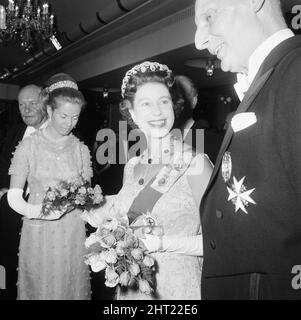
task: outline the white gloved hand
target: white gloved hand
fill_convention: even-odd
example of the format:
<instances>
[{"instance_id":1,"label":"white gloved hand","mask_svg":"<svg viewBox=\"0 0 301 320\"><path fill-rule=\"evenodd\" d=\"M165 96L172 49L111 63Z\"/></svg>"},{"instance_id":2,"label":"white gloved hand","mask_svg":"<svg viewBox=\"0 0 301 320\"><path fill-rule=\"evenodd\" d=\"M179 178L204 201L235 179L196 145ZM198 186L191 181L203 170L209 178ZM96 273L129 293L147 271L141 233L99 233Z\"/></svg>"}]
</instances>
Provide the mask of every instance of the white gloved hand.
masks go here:
<instances>
[{"instance_id":1,"label":"white gloved hand","mask_svg":"<svg viewBox=\"0 0 301 320\"><path fill-rule=\"evenodd\" d=\"M93 210L93 209L89 211L85 210L80 214L80 218L91 225L92 227L97 228L105 221L107 217L103 216L102 213L102 209L100 213L98 210L98 209Z\"/></svg>"},{"instance_id":2,"label":"white gloved hand","mask_svg":"<svg viewBox=\"0 0 301 320\"><path fill-rule=\"evenodd\" d=\"M145 234L145 239L140 238L146 248L150 252L155 252L159 251L172 252L186 255L197 256L203 256L203 245L202 236L200 235L186 237L170 236L163 236L161 239L160 237L147 234Z\"/></svg>"},{"instance_id":3,"label":"white gloved hand","mask_svg":"<svg viewBox=\"0 0 301 320\"><path fill-rule=\"evenodd\" d=\"M64 213L65 212L56 211L52 211L49 215L45 216L41 215L42 204L30 204L25 201L22 196L23 192L23 190L19 188L13 188L8 190L7 196L8 202L11 208L15 211L29 219L33 219L54 220L59 219Z\"/></svg>"},{"instance_id":4,"label":"white gloved hand","mask_svg":"<svg viewBox=\"0 0 301 320\"><path fill-rule=\"evenodd\" d=\"M160 237L148 234L145 234L145 238L140 238L138 239L142 242L146 249L149 253L154 252L160 251L162 244L162 240Z\"/></svg>"},{"instance_id":5,"label":"white gloved hand","mask_svg":"<svg viewBox=\"0 0 301 320\"><path fill-rule=\"evenodd\" d=\"M81 219L90 224L92 227L97 228L108 220L118 216L118 210L116 210L114 203L115 198L115 194L111 196L105 196L105 204L100 207L96 209L93 209L89 211L85 210L80 214Z\"/></svg>"}]
</instances>

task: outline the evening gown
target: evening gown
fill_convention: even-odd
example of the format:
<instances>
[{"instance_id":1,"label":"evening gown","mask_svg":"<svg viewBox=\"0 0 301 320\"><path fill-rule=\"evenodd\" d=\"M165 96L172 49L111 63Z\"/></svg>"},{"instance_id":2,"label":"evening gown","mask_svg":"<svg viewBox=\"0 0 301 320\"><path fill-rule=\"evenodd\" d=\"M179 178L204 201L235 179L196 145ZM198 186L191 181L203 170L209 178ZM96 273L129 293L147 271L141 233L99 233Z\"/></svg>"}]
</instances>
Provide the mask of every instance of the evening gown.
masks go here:
<instances>
[{"instance_id":1,"label":"evening gown","mask_svg":"<svg viewBox=\"0 0 301 320\"><path fill-rule=\"evenodd\" d=\"M155 295L147 295L133 289L121 289L119 286L116 291L116 300L149 300L153 299L168 300L201 300L201 278L202 258L198 257L168 252L156 252L150 254L155 260L157 265L156 280L156 290ZM167 192L163 194L154 206L151 215L164 230L164 235L182 237L200 234L201 226L199 211L194 199L187 177L185 172ZM114 212L119 215L126 215L131 205L135 198L144 186L139 184L140 177L134 177L134 166L140 161L138 157L134 157L125 165L124 179L124 183L122 188L118 194L110 198L108 204L97 210L99 215L105 214L106 207L110 206L110 212Z\"/></svg>"},{"instance_id":2,"label":"evening gown","mask_svg":"<svg viewBox=\"0 0 301 320\"><path fill-rule=\"evenodd\" d=\"M80 217L80 210L74 210L58 219L50 221L23 218L19 254L18 283L18 300L85 300L90 299L90 276L88 267L84 262L85 249L84 245L85 239L85 223ZM11 174L26 175L30 192L28 202L32 204L38 204L42 203L47 188L56 184L60 181L69 181L81 175L89 181L92 176L90 154L88 148L72 134L59 140L55 141L46 136L46 132L41 130L23 140L16 149L9 172Z\"/></svg>"}]
</instances>

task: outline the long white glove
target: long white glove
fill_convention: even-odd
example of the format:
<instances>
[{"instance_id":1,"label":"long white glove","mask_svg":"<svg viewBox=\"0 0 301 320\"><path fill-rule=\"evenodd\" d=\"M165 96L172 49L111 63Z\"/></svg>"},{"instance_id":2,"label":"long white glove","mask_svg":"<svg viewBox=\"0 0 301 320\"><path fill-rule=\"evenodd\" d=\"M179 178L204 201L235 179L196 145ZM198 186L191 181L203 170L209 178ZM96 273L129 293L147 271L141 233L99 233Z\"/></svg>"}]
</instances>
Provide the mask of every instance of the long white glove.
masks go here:
<instances>
[{"instance_id":1,"label":"long white glove","mask_svg":"<svg viewBox=\"0 0 301 320\"><path fill-rule=\"evenodd\" d=\"M115 194L110 196L105 196L105 204L103 205L99 208L90 210L89 212L85 210L80 214L81 219L89 223L92 227L97 228L107 220L107 219L115 217L118 213L114 205Z\"/></svg>"},{"instance_id":2,"label":"long white glove","mask_svg":"<svg viewBox=\"0 0 301 320\"><path fill-rule=\"evenodd\" d=\"M170 236L163 236L161 239L160 237L148 234L145 234L145 239L140 239L143 243L149 252L154 252L158 251L163 252L172 252L186 255L197 256L203 256L203 244L202 235L190 236L186 237Z\"/></svg>"},{"instance_id":3,"label":"long white glove","mask_svg":"<svg viewBox=\"0 0 301 320\"><path fill-rule=\"evenodd\" d=\"M42 204L35 204L37 205L30 204L25 201L22 196L23 192L23 190L19 188L13 188L8 190L7 196L8 202L10 206L13 210L26 217L29 219L37 219L41 218L41 214ZM53 212L52 213L45 217L43 217L43 219L48 220L55 220L59 218L63 213L56 211Z\"/></svg>"}]
</instances>

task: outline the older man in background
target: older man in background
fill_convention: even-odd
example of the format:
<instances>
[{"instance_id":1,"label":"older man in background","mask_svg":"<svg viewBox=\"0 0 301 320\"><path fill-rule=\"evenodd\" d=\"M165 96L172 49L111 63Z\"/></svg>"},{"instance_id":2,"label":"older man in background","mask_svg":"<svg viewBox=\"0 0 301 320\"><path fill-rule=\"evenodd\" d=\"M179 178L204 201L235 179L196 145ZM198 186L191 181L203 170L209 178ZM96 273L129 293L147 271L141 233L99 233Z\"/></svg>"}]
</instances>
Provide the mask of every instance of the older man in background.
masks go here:
<instances>
[{"instance_id":1,"label":"older man in background","mask_svg":"<svg viewBox=\"0 0 301 320\"><path fill-rule=\"evenodd\" d=\"M0 300L14 300L17 296L17 285L18 249L22 220L20 215L12 210L8 204L6 193L8 189L10 180L8 172L11 162L12 155L16 147L20 141L42 127L46 126L47 116L42 104L41 95L41 88L35 85L28 85L21 89L18 96L19 109L23 122L10 129L6 136L0 156L0 244L0 266L4 266L5 274L4 288L0 288Z\"/></svg>"}]
</instances>

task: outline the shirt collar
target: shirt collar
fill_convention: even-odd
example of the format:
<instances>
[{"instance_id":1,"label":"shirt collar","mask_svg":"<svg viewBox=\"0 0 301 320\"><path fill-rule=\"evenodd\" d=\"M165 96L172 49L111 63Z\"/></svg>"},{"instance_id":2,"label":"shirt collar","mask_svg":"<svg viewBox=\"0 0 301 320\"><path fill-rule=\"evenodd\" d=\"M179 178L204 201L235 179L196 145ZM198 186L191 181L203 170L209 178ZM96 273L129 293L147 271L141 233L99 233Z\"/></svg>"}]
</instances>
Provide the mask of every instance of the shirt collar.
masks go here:
<instances>
[{"instance_id":1,"label":"shirt collar","mask_svg":"<svg viewBox=\"0 0 301 320\"><path fill-rule=\"evenodd\" d=\"M259 47L257 47L249 59L248 68L248 75L239 73L237 75L237 82L234 86L240 100L242 100L245 92L246 92L253 81L262 64L266 58L271 52L277 46L284 41L294 36L294 33L288 28L279 31L275 33L264 41Z\"/></svg>"},{"instance_id":2,"label":"shirt collar","mask_svg":"<svg viewBox=\"0 0 301 320\"><path fill-rule=\"evenodd\" d=\"M279 31L275 33L267 39L254 51L249 60L248 71L248 81L251 85L260 67L265 59L275 47L279 45L282 42L294 36L294 33L288 28Z\"/></svg>"},{"instance_id":3,"label":"shirt collar","mask_svg":"<svg viewBox=\"0 0 301 320\"><path fill-rule=\"evenodd\" d=\"M47 119L47 120L42 123L42 125L37 129L39 130L43 129L47 127L49 122L49 119ZM33 132L37 130L35 127L31 126L27 126L28 130L31 132Z\"/></svg>"}]
</instances>

